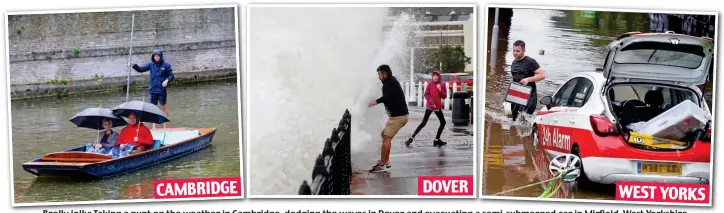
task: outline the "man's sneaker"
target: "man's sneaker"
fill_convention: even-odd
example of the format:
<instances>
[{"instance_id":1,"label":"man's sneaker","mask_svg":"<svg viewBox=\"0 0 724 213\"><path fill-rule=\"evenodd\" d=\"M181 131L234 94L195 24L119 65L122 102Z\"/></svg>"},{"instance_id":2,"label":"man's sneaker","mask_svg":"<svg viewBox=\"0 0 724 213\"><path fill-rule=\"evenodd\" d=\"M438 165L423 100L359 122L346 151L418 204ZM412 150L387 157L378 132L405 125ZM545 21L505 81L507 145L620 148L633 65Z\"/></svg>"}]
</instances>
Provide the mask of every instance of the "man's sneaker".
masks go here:
<instances>
[{"instance_id":1,"label":"man's sneaker","mask_svg":"<svg viewBox=\"0 0 724 213\"><path fill-rule=\"evenodd\" d=\"M389 160L385 165L387 169L388 168L391 168L391 164ZM377 163L380 164L380 162L378 159Z\"/></svg>"},{"instance_id":2,"label":"man's sneaker","mask_svg":"<svg viewBox=\"0 0 724 213\"><path fill-rule=\"evenodd\" d=\"M412 136L411 138L409 138L405 141L405 145L406 147L410 147L410 145L413 141L413 140Z\"/></svg>"},{"instance_id":3,"label":"man's sneaker","mask_svg":"<svg viewBox=\"0 0 724 213\"><path fill-rule=\"evenodd\" d=\"M435 147L439 147L438 146L440 147L443 146L447 144L447 142L443 142L443 141L439 139L435 139L433 143L434 148Z\"/></svg>"},{"instance_id":4,"label":"man's sneaker","mask_svg":"<svg viewBox=\"0 0 724 213\"><path fill-rule=\"evenodd\" d=\"M381 164L377 163L379 164L377 164L370 170L368 171L371 173L378 173L387 172L387 169L385 165Z\"/></svg>"}]
</instances>

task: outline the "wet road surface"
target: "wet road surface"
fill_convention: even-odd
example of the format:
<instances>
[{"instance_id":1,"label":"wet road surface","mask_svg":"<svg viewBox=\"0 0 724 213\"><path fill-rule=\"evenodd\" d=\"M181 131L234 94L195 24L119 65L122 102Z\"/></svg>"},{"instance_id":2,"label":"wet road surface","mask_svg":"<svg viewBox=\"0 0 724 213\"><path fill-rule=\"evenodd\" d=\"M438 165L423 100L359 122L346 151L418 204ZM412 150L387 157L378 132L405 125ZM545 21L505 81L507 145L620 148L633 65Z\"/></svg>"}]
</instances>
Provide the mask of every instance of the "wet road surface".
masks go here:
<instances>
[{"instance_id":1,"label":"wet road surface","mask_svg":"<svg viewBox=\"0 0 724 213\"><path fill-rule=\"evenodd\" d=\"M410 137L422 120L425 110L421 108L411 107L410 112L410 118L407 124L403 127L392 141L390 160L392 166L387 173L369 173L368 171L379 159L379 147L371 148L369 152L357 153L352 156L353 170L351 189L353 195L417 195L417 176L472 176L474 170L473 163L473 130L472 125L467 126L453 127L449 111L445 113L447 124L441 136L442 140L449 143L441 148L433 147L432 143L435 137L439 124L437 117L431 115L426 125L416 137L410 148L404 147L404 141ZM374 145L379 146L381 142Z\"/></svg>"}]
</instances>

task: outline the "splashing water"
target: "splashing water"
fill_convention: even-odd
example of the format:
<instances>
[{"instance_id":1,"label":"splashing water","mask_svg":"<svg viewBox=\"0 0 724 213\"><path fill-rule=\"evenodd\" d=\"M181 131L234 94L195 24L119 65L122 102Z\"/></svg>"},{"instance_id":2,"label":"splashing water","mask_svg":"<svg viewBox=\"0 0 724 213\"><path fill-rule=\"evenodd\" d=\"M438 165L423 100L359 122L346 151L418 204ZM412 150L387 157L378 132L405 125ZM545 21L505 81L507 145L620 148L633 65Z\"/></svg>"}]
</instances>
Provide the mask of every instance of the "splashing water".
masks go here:
<instances>
[{"instance_id":1,"label":"splashing water","mask_svg":"<svg viewBox=\"0 0 724 213\"><path fill-rule=\"evenodd\" d=\"M296 194L299 186L303 180L310 180L314 160L322 150L325 139L329 137L332 129L336 127L345 109L349 109L352 116L352 151L368 148L376 141L386 116L382 106L367 109L367 104L381 95L381 84L375 71L380 64L387 64L391 66L396 77L403 80L408 67L404 62L409 60L408 35L413 26L409 16L403 15L394 20L390 29L384 30L387 8L278 8L252 8L250 12L250 52L250 68L248 72L249 105L247 117L249 121L250 177L251 182L250 193L257 195Z\"/></svg>"}]
</instances>

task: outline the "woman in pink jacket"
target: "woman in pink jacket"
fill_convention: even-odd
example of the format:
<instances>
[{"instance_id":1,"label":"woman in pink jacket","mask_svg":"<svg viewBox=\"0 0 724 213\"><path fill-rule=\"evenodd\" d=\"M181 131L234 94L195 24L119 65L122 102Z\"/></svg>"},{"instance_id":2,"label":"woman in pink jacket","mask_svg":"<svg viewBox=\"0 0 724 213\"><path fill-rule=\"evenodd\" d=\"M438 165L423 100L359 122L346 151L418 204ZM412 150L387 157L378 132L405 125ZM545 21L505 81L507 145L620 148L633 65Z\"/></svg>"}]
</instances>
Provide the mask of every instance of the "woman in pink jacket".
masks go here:
<instances>
[{"instance_id":1,"label":"woman in pink jacket","mask_svg":"<svg viewBox=\"0 0 724 213\"><path fill-rule=\"evenodd\" d=\"M440 80L440 71L433 71L432 76L432 81L427 86L425 90L424 96L426 100L426 110L424 115L423 120L419 125L412 136L404 144L409 147L414 138L419 132L426 124L433 111L438 118L440 123L435 140L433 142L434 147L446 145L447 143L439 139L446 123L442 110L442 100L447 98L447 89L444 85Z\"/></svg>"}]
</instances>

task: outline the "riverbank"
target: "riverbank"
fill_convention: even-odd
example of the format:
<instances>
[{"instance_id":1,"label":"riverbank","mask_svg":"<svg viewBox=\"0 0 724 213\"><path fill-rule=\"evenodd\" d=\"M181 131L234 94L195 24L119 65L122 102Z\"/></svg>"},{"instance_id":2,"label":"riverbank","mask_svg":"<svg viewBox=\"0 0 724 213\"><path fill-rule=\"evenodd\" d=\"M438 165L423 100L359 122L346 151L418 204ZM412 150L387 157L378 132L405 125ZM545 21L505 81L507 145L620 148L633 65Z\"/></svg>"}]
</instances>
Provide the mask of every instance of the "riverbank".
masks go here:
<instances>
[{"instance_id":1,"label":"riverbank","mask_svg":"<svg viewBox=\"0 0 724 213\"><path fill-rule=\"evenodd\" d=\"M42 98L63 98L74 95L120 91L125 91L127 84L127 77L107 77L87 80L67 81L56 81L38 84L10 85L11 100L39 99ZM219 70L212 70L200 72L184 72L174 73L175 80L169 85L181 85L212 81L219 81L237 78L237 69L221 69ZM149 80L149 75L135 75L131 77L131 90L147 88Z\"/></svg>"}]
</instances>

